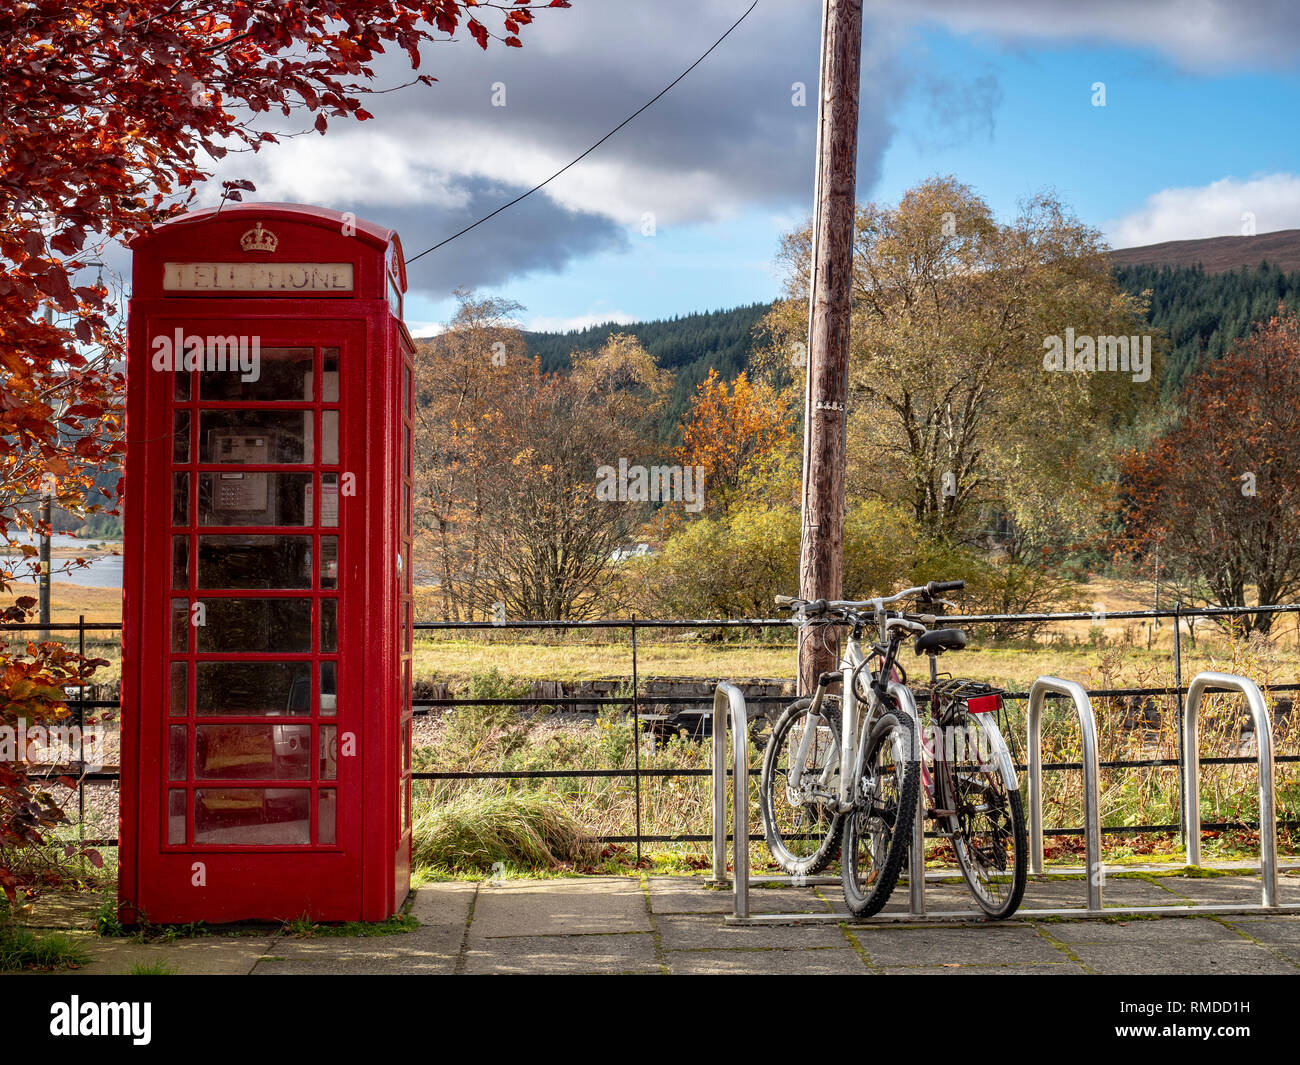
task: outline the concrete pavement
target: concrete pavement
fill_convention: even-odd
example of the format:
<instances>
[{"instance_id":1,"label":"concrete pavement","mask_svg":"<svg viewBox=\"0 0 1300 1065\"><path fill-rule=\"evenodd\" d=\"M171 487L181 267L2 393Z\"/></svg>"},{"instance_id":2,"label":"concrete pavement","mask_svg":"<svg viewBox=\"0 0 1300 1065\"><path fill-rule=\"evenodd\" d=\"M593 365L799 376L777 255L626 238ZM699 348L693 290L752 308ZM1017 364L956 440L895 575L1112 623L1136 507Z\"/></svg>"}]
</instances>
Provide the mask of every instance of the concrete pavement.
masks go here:
<instances>
[{"instance_id":1,"label":"concrete pavement","mask_svg":"<svg viewBox=\"0 0 1300 1065\"><path fill-rule=\"evenodd\" d=\"M140 943L79 932L92 959L82 973L127 973L133 966L158 964L176 973L283 974L567 974L786 973L937 974L1300 974L1300 915L1168 916L1126 919L1042 919L944 925L826 922L737 928L724 922L732 897L693 878L602 877L427 884L414 893L410 911L420 924L413 931L377 937L297 936L290 931L252 930L165 942ZM1107 906L1257 902L1257 877L1202 877L1109 878L1105 886ZM751 893L753 913L830 913L843 909L837 885L802 888L757 886ZM1024 908L1083 906L1084 884L1079 880L1037 880L1028 887ZM927 898L932 911L971 908L964 884L929 884ZM1282 877L1281 902L1300 903L1300 875ZM889 909L906 910L907 888L901 884Z\"/></svg>"}]
</instances>

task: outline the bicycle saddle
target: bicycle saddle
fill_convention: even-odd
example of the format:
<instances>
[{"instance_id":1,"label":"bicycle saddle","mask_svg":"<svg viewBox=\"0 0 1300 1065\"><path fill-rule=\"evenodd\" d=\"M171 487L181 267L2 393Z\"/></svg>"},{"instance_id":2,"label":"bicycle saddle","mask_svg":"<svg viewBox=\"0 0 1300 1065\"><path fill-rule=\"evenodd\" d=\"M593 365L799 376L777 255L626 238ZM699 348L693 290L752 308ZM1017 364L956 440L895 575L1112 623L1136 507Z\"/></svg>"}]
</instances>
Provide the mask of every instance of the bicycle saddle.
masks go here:
<instances>
[{"instance_id":1,"label":"bicycle saddle","mask_svg":"<svg viewBox=\"0 0 1300 1065\"><path fill-rule=\"evenodd\" d=\"M967 635L963 630L955 628L942 628L929 631L917 637L914 645L916 654L940 654L946 650L959 650L965 647L968 641Z\"/></svg>"}]
</instances>

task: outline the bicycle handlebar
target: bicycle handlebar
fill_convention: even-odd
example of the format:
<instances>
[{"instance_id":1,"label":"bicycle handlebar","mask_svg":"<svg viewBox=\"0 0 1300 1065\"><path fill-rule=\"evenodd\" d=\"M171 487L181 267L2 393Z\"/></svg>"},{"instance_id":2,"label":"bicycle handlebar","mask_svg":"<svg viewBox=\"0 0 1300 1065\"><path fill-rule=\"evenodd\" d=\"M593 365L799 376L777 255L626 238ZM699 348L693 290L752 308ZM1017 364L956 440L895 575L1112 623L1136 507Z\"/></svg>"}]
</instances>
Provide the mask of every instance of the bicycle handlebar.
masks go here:
<instances>
[{"instance_id":1,"label":"bicycle handlebar","mask_svg":"<svg viewBox=\"0 0 1300 1065\"><path fill-rule=\"evenodd\" d=\"M964 590L965 580L946 581L930 581L927 585L909 588L891 596L860 600L826 600L804 601L793 597L779 595L775 597L776 606L783 609L795 609L801 607L806 614L819 613L834 609L862 610L872 608L879 612L884 606L907 598L918 597L933 599L944 592Z\"/></svg>"}]
</instances>

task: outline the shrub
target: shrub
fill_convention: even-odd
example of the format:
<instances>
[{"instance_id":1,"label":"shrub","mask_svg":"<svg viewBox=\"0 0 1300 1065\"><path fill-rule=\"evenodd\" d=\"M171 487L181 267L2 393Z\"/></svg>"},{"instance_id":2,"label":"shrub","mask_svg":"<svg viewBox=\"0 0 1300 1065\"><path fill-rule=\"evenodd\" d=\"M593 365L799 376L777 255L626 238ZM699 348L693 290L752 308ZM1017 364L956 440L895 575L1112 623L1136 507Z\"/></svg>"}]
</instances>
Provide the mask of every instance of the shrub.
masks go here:
<instances>
[{"instance_id":1,"label":"shrub","mask_svg":"<svg viewBox=\"0 0 1300 1065\"><path fill-rule=\"evenodd\" d=\"M491 870L497 863L515 867L550 868L589 857L594 851L582 827L558 798L541 791L504 795L468 790L446 800L422 804L413 823L413 862L462 872Z\"/></svg>"}]
</instances>

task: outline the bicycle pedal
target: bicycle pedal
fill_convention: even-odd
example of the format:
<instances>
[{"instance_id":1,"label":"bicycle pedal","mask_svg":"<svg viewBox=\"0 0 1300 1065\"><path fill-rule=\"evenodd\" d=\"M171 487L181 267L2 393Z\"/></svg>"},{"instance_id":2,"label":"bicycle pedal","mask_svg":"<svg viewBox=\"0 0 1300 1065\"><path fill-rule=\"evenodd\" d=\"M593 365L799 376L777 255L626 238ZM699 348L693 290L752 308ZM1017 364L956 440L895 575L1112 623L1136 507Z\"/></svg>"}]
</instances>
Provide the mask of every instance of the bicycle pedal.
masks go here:
<instances>
[{"instance_id":1,"label":"bicycle pedal","mask_svg":"<svg viewBox=\"0 0 1300 1065\"><path fill-rule=\"evenodd\" d=\"M957 815L957 811L948 809L934 809L926 812L926 818L952 817Z\"/></svg>"}]
</instances>

